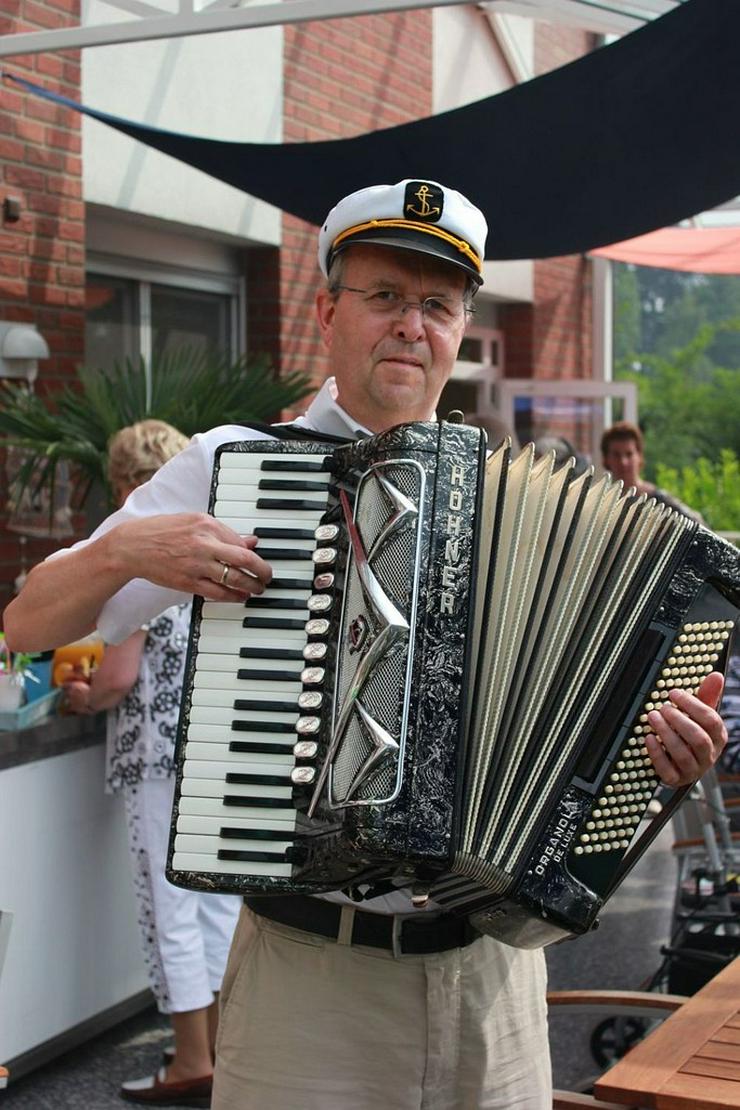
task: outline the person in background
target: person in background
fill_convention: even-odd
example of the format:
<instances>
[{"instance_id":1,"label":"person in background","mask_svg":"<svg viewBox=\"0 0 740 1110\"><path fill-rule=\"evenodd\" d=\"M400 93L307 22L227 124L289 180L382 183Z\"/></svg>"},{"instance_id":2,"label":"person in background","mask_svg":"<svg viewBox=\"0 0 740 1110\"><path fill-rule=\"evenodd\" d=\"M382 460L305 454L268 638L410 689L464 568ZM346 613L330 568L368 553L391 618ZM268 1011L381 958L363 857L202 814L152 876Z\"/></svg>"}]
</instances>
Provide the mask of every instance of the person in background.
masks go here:
<instances>
[{"instance_id":1,"label":"person in background","mask_svg":"<svg viewBox=\"0 0 740 1110\"><path fill-rule=\"evenodd\" d=\"M465 414L465 422L469 425L482 428L486 432L488 441L488 450L493 452L508 436L511 440L511 447L512 457L519 453L520 447L516 434L496 411L488 412L477 412Z\"/></svg>"},{"instance_id":2,"label":"person in background","mask_svg":"<svg viewBox=\"0 0 740 1110\"><path fill-rule=\"evenodd\" d=\"M641 429L628 421L621 421L614 424L604 432L601 441L601 449L604 468L610 471L615 479L623 481L625 489L634 487L638 493L651 497L697 522L704 523L701 515L683 503L679 499L642 478L641 473L644 460L644 443Z\"/></svg>"},{"instance_id":3,"label":"person in background","mask_svg":"<svg viewBox=\"0 0 740 1110\"><path fill-rule=\"evenodd\" d=\"M171 885L164 876L174 792L174 749L192 605L187 602L170 607L120 644L107 646L101 664L89 681L71 680L64 685L68 708L85 715L108 709L105 792L123 795L142 946L150 985L160 1012L169 1014L174 1034L174 1051L166 1051L164 1065L155 1076L123 1083L120 1094L127 1101L150 1105L209 1106L217 1025L217 998L240 905L238 897L190 892ZM187 438L167 423L149 419L123 429L112 437L108 451L108 475L117 502L122 506L129 494L189 443Z\"/></svg>"},{"instance_id":4,"label":"person in background","mask_svg":"<svg viewBox=\"0 0 740 1110\"><path fill-rule=\"evenodd\" d=\"M581 475L591 466L588 458L577 451L566 437L559 435L541 435L534 439L535 457L540 458L551 451L555 452L555 470L573 458L575 461L572 472L574 478Z\"/></svg>"}]
</instances>

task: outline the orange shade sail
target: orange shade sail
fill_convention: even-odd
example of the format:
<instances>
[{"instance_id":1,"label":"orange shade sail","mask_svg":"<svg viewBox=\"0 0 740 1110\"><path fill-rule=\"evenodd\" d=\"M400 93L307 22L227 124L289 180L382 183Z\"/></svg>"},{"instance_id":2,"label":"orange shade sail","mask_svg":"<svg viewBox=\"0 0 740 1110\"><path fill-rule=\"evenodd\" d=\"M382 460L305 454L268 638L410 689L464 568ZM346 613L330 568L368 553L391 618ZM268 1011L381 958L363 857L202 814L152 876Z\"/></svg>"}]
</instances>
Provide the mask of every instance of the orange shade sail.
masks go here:
<instances>
[{"instance_id":1,"label":"orange shade sail","mask_svg":"<svg viewBox=\"0 0 740 1110\"><path fill-rule=\"evenodd\" d=\"M592 256L643 266L709 274L740 274L740 227L722 228L666 228L591 251Z\"/></svg>"}]
</instances>

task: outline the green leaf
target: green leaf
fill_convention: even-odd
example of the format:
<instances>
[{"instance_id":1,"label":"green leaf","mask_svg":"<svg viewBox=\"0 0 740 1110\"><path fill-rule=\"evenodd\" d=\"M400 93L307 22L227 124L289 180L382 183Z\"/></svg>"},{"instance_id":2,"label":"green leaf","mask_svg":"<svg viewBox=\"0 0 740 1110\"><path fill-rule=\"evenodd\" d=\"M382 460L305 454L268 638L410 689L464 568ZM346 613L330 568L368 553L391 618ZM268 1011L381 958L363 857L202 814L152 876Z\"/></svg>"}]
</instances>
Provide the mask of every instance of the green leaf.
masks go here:
<instances>
[{"instance_id":1,"label":"green leaf","mask_svg":"<svg viewBox=\"0 0 740 1110\"><path fill-rule=\"evenodd\" d=\"M164 355L149 367L142 361L125 361L105 370L83 367L77 370L77 381L43 397L18 385L0 382L0 446L21 448L29 454L13 484L12 496L18 498L30 483L34 492L55 487L59 463L73 464L85 493L97 482L107 489L106 454L109 438L120 429L148 417L166 421L188 436L224 423L268 422L309 394L313 387L309 374L291 373L279 377L264 356L234 360L222 352L182 348Z\"/></svg>"}]
</instances>

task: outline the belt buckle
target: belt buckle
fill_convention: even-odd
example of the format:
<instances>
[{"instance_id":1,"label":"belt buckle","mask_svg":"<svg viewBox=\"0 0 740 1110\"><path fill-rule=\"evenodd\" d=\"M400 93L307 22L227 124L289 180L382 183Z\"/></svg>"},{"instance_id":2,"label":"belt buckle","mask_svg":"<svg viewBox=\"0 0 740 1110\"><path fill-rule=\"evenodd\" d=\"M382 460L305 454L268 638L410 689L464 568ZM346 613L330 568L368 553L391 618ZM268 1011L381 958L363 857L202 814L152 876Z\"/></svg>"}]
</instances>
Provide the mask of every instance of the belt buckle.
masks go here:
<instances>
[{"instance_id":1,"label":"belt buckle","mask_svg":"<svg viewBox=\"0 0 740 1110\"><path fill-rule=\"evenodd\" d=\"M393 957L397 959L404 955L402 947L402 931L404 922L411 919L418 920L420 915L418 911L404 914L394 914L392 919L391 942L391 948Z\"/></svg>"}]
</instances>

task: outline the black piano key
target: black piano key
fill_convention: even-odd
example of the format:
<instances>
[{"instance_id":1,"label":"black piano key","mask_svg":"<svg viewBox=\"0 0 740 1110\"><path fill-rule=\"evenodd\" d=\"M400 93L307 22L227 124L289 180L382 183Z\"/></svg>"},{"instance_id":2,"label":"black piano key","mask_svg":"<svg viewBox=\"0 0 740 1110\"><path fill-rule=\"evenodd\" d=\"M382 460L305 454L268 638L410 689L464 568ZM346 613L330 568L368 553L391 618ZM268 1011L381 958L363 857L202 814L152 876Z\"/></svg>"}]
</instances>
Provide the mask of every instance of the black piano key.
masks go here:
<instances>
[{"instance_id":1,"label":"black piano key","mask_svg":"<svg viewBox=\"0 0 740 1110\"><path fill-rule=\"evenodd\" d=\"M294 671L278 671L255 669L247 669L238 669L237 674L238 679L243 680L270 681L286 682L300 680L302 669Z\"/></svg>"},{"instance_id":2,"label":"black piano key","mask_svg":"<svg viewBox=\"0 0 740 1110\"><path fill-rule=\"evenodd\" d=\"M279 862L284 863L286 860L284 852L268 852L246 851L219 849L217 853L217 859L244 862L262 862L266 863Z\"/></svg>"},{"instance_id":3,"label":"black piano key","mask_svg":"<svg viewBox=\"0 0 740 1110\"><path fill-rule=\"evenodd\" d=\"M272 721L255 721L233 720L231 726L233 731L274 733L276 734L295 733L295 725Z\"/></svg>"},{"instance_id":4,"label":"black piano key","mask_svg":"<svg viewBox=\"0 0 740 1110\"><path fill-rule=\"evenodd\" d=\"M247 628L256 628L282 630L301 630L305 628L306 619L273 618L248 616L243 619L242 623L242 627Z\"/></svg>"},{"instance_id":5,"label":"black piano key","mask_svg":"<svg viewBox=\"0 0 740 1110\"><path fill-rule=\"evenodd\" d=\"M319 492L326 493L327 487L325 482L321 482L308 480L288 479L276 479L264 478L259 480L257 488L261 490L280 491L311 492Z\"/></svg>"},{"instance_id":6,"label":"black piano key","mask_svg":"<svg viewBox=\"0 0 740 1110\"><path fill-rule=\"evenodd\" d=\"M311 592L313 589L313 582L310 577L305 579L295 578L286 578L274 577L267 587L267 590L274 589L297 590L305 590Z\"/></svg>"},{"instance_id":7,"label":"black piano key","mask_svg":"<svg viewBox=\"0 0 740 1110\"><path fill-rule=\"evenodd\" d=\"M295 806L291 798L255 797L243 795L223 795L222 800L223 805L235 808L246 808L283 809L295 810Z\"/></svg>"},{"instance_id":8,"label":"black piano key","mask_svg":"<svg viewBox=\"0 0 740 1110\"><path fill-rule=\"evenodd\" d=\"M307 511L316 511L316 509L322 507L321 502L317 500L309 500L282 498L258 498L256 502L256 508L259 510L271 511L271 510L292 512Z\"/></svg>"},{"instance_id":9,"label":"black piano key","mask_svg":"<svg viewBox=\"0 0 740 1110\"><path fill-rule=\"evenodd\" d=\"M313 556L314 548L304 549L269 548L258 545L256 549L261 558L268 562L276 562L288 560L305 561L310 561Z\"/></svg>"},{"instance_id":10,"label":"black piano key","mask_svg":"<svg viewBox=\"0 0 740 1110\"><path fill-rule=\"evenodd\" d=\"M238 772L228 772L224 778L227 783L247 785L284 786L291 785L289 776L267 775L254 773Z\"/></svg>"},{"instance_id":11,"label":"black piano key","mask_svg":"<svg viewBox=\"0 0 740 1110\"><path fill-rule=\"evenodd\" d=\"M276 754L284 755L292 750L290 744L266 743L246 741L231 741L228 746L228 750L232 752L239 753Z\"/></svg>"},{"instance_id":12,"label":"black piano key","mask_svg":"<svg viewBox=\"0 0 740 1110\"><path fill-rule=\"evenodd\" d=\"M305 600L293 598L283 598L259 596L250 598L248 604L248 608L273 608L291 610L298 610L305 611L307 607Z\"/></svg>"},{"instance_id":13,"label":"black piano key","mask_svg":"<svg viewBox=\"0 0 740 1110\"><path fill-rule=\"evenodd\" d=\"M277 828L272 829L239 828L235 827L225 826L220 828L219 833L220 838L231 839L278 840L294 840L294 835L286 835L286 830Z\"/></svg>"},{"instance_id":14,"label":"black piano key","mask_svg":"<svg viewBox=\"0 0 740 1110\"><path fill-rule=\"evenodd\" d=\"M252 534L259 538L280 539L303 539L314 540L314 531L310 529L271 527L255 527Z\"/></svg>"},{"instance_id":15,"label":"black piano key","mask_svg":"<svg viewBox=\"0 0 740 1110\"><path fill-rule=\"evenodd\" d=\"M239 658L255 658L289 660L303 660L303 654L301 649L283 648L259 648L241 647L239 653Z\"/></svg>"},{"instance_id":16,"label":"black piano key","mask_svg":"<svg viewBox=\"0 0 740 1110\"><path fill-rule=\"evenodd\" d=\"M327 472L328 468L325 459L321 459L314 461L305 461L286 459L271 459L262 461L260 468L263 472L286 472L297 471L313 473Z\"/></svg>"},{"instance_id":17,"label":"black piano key","mask_svg":"<svg viewBox=\"0 0 740 1110\"><path fill-rule=\"evenodd\" d=\"M255 699L235 699L233 706L234 710L253 710L269 712L299 712L299 707L296 701L289 702L281 701L271 701Z\"/></svg>"}]
</instances>

